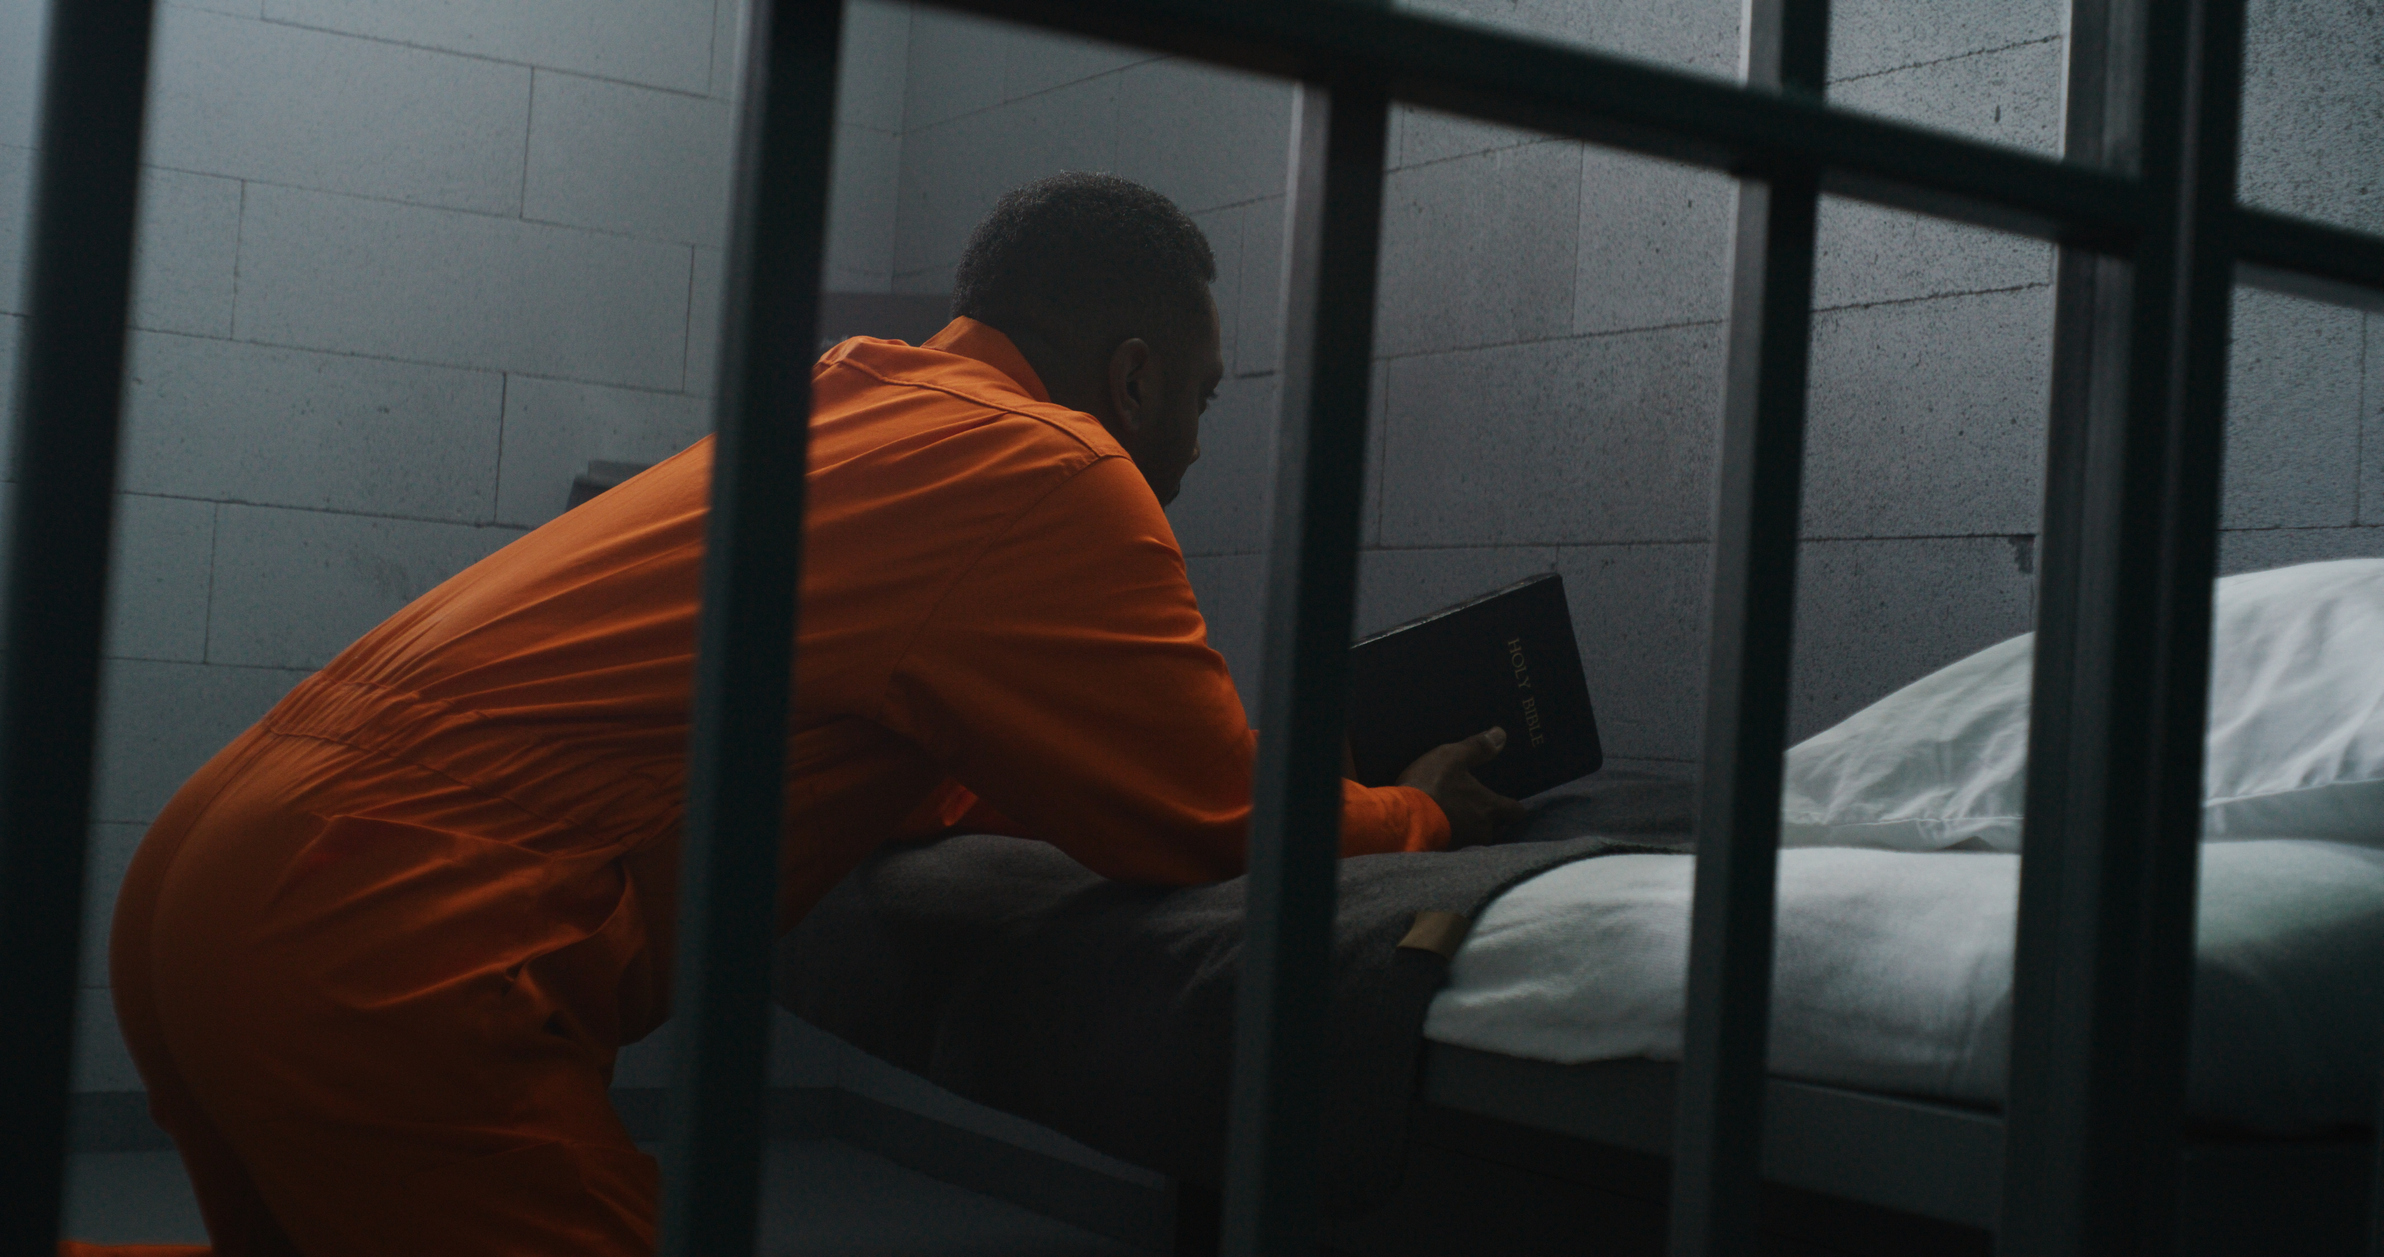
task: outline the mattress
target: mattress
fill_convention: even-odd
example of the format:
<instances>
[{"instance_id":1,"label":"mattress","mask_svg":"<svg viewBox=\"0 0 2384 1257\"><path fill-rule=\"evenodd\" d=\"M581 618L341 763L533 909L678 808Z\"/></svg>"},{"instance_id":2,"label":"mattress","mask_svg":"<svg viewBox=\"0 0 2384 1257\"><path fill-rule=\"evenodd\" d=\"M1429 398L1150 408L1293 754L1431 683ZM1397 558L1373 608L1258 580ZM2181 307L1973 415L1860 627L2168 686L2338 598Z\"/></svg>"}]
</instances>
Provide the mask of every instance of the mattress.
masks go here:
<instances>
[{"instance_id":1,"label":"mattress","mask_svg":"<svg viewBox=\"0 0 2384 1257\"><path fill-rule=\"evenodd\" d=\"M2004 853L1815 847L1781 851L1770 1060L1775 1075L1991 1106L2004 1098L2019 857ZM2373 1121L2384 1048L2384 849L2295 838L2203 844L2188 1108L2196 1120L2265 1133L2300 1134ZM1568 1064L1639 1057L1679 1059L1693 860L1685 855L1624 854L1562 865L1511 889L1481 913L1426 1017L1427 1039L1513 1056Z\"/></svg>"}]
</instances>

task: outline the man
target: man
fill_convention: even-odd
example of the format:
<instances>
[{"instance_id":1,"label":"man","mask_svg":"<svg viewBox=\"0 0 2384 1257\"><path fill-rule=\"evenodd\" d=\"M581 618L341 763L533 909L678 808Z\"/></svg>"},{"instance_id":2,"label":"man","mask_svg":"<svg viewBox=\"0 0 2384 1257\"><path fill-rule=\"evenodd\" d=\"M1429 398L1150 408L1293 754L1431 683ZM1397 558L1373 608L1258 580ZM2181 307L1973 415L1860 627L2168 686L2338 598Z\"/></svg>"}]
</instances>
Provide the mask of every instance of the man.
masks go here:
<instances>
[{"instance_id":1,"label":"man","mask_svg":"<svg viewBox=\"0 0 2384 1257\"><path fill-rule=\"evenodd\" d=\"M656 1167L633 1146L606 1099L613 1054L667 1017L690 686L711 444L706 441L558 519L432 591L357 642L202 769L158 817L127 875L111 948L119 1015L161 1124L177 1139L219 1254L647 1254L655 1242ZM862 339L840 344L816 366L804 577L779 888L781 924L790 925L879 842L962 826L1042 838L1111 878L1191 884L1242 869L1255 740L1201 621L1163 508L1198 455L1198 417L1222 375L1209 248L1192 222L1156 192L1107 176L1071 174L1013 191L977 230L958 272L952 324L922 347ZM1397 788L1344 787L1344 851L1424 850L1481 838L1515 810L1469 775L1500 741L1488 735L1427 755Z\"/></svg>"}]
</instances>

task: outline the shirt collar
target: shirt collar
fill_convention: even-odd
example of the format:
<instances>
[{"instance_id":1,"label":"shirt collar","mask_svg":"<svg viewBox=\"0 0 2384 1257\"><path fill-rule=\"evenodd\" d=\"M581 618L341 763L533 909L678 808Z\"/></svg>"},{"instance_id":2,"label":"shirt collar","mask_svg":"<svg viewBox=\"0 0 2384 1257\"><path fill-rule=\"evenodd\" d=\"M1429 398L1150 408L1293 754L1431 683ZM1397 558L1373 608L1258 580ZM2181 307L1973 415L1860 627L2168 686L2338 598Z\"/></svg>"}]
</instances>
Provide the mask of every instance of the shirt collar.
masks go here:
<instances>
[{"instance_id":1,"label":"shirt collar","mask_svg":"<svg viewBox=\"0 0 2384 1257\"><path fill-rule=\"evenodd\" d=\"M967 357L991 366L1005 374L1037 402L1050 403L1050 396L1037 374L1007 336L991 326L966 316L956 318L920 347Z\"/></svg>"}]
</instances>

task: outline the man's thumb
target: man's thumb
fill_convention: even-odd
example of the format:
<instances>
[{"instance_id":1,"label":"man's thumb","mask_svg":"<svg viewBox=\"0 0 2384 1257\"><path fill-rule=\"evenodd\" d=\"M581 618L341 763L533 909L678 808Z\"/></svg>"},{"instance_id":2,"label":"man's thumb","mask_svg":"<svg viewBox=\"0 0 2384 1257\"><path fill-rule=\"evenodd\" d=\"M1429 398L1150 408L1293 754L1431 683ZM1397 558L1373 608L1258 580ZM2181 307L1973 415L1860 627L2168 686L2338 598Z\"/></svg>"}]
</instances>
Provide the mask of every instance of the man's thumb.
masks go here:
<instances>
[{"instance_id":1,"label":"man's thumb","mask_svg":"<svg viewBox=\"0 0 2384 1257\"><path fill-rule=\"evenodd\" d=\"M1461 758L1463 766L1469 769L1487 763L1496 758L1506 745L1508 735L1502 727L1493 727L1466 739L1460 745L1465 749Z\"/></svg>"}]
</instances>

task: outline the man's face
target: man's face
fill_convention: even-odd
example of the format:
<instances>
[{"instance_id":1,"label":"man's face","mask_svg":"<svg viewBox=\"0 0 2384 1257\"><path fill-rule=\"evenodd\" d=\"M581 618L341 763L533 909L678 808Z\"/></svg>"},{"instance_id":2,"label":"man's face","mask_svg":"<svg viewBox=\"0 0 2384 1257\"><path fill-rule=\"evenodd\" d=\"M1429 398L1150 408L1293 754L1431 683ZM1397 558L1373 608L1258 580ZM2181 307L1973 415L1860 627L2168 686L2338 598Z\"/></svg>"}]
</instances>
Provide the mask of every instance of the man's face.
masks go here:
<instances>
[{"instance_id":1,"label":"man's face","mask_svg":"<svg viewBox=\"0 0 2384 1257\"><path fill-rule=\"evenodd\" d=\"M1146 420L1128 450L1162 505L1171 503L1180 492L1182 477L1199 456L1199 423L1224 376L1219 319L1213 298L1204 292L1197 317L1190 320L1183 343L1155 346L1153 365L1157 370Z\"/></svg>"}]
</instances>

